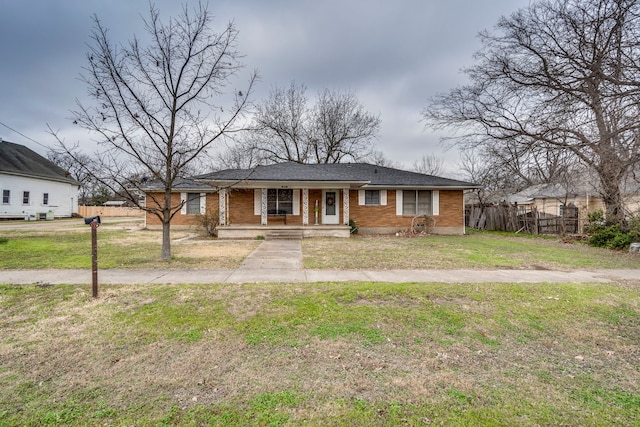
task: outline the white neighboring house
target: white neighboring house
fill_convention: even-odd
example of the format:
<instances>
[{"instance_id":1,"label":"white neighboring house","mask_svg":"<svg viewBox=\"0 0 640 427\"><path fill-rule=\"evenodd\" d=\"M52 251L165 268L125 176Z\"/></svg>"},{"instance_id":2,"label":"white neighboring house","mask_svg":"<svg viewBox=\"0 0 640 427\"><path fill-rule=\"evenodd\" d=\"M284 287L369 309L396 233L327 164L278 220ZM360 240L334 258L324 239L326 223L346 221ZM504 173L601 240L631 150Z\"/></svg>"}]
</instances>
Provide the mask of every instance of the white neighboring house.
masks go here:
<instances>
[{"instance_id":1,"label":"white neighboring house","mask_svg":"<svg viewBox=\"0 0 640 427\"><path fill-rule=\"evenodd\" d=\"M78 192L80 184L69 176L63 169L26 147L21 145L0 140L0 218L49 219L64 217L70 217L78 212Z\"/></svg>"}]
</instances>

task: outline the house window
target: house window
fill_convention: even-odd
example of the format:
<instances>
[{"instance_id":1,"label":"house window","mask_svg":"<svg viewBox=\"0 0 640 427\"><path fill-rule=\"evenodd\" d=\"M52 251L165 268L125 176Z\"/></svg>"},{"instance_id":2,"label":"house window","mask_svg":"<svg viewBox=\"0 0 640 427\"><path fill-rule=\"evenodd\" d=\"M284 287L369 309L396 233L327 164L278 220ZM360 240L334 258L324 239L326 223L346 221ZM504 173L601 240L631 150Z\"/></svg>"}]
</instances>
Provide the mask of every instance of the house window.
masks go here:
<instances>
[{"instance_id":1,"label":"house window","mask_svg":"<svg viewBox=\"0 0 640 427\"><path fill-rule=\"evenodd\" d=\"M564 215L566 206L563 204L559 204L558 207L558 216L563 217Z\"/></svg>"},{"instance_id":2,"label":"house window","mask_svg":"<svg viewBox=\"0 0 640 427\"><path fill-rule=\"evenodd\" d=\"M380 191L378 190L365 190L365 205L380 205Z\"/></svg>"},{"instance_id":3,"label":"house window","mask_svg":"<svg viewBox=\"0 0 640 427\"><path fill-rule=\"evenodd\" d=\"M3 190L2 199L2 203L5 204L9 204L10 202L10 190Z\"/></svg>"},{"instance_id":4,"label":"house window","mask_svg":"<svg viewBox=\"0 0 640 427\"><path fill-rule=\"evenodd\" d=\"M29 205L30 203L30 192L28 191L24 191L23 194L23 205Z\"/></svg>"},{"instance_id":5,"label":"house window","mask_svg":"<svg viewBox=\"0 0 640 427\"><path fill-rule=\"evenodd\" d=\"M47 193L43 193L43 197L42 202L43 205L48 205L49 203L49 194Z\"/></svg>"},{"instance_id":6,"label":"house window","mask_svg":"<svg viewBox=\"0 0 640 427\"><path fill-rule=\"evenodd\" d=\"M267 207L269 215L282 214L293 215L293 189L267 189Z\"/></svg>"},{"instance_id":7,"label":"house window","mask_svg":"<svg viewBox=\"0 0 640 427\"><path fill-rule=\"evenodd\" d=\"M200 214L200 193L187 193L186 212L187 215L191 215Z\"/></svg>"},{"instance_id":8,"label":"house window","mask_svg":"<svg viewBox=\"0 0 640 427\"><path fill-rule=\"evenodd\" d=\"M432 195L430 190L403 190L403 215L411 216L424 215L432 215Z\"/></svg>"}]
</instances>

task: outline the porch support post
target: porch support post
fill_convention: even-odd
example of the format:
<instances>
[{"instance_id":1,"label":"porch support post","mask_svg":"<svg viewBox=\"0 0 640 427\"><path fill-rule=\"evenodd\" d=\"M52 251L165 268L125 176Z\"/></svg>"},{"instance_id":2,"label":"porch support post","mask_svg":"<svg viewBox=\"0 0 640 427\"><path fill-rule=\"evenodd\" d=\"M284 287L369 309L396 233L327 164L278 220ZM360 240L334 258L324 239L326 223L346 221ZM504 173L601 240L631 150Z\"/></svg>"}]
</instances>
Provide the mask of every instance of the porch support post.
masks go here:
<instances>
[{"instance_id":1,"label":"porch support post","mask_svg":"<svg viewBox=\"0 0 640 427\"><path fill-rule=\"evenodd\" d=\"M226 225L226 203L227 189L225 188L221 188L218 193L219 197L219 225L223 226Z\"/></svg>"},{"instance_id":2,"label":"porch support post","mask_svg":"<svg viewBox=\"0 0 640 427\"><path fill-rule=\"evenodd\" d=\"M345 225L349 225L349 218L350 214L349 209L349 188L343 188L343 224Z\"/></svg>"},{"instance_id":3,"label":"porch support post","mask_svg":"<svg viewBox=\"0 0 640 427\"><path fill-rule=\"evenodd\" d=\"M268 189L266 188L262 188L261 191L261 225L267 225L268 206L267 201L267 197Z\"/></svg>"},{"instance_id":4,"label":"porch support post","mask_svg":"<svg viewBox=\"0 0 640 427\"><path fill-rule=\"evenodd\" d=\"M302 191L302 224L304 225L308 225L309 223L308 213L309 209L309 192L308 188L303 188Z\"/></svg>"}]
</instances>

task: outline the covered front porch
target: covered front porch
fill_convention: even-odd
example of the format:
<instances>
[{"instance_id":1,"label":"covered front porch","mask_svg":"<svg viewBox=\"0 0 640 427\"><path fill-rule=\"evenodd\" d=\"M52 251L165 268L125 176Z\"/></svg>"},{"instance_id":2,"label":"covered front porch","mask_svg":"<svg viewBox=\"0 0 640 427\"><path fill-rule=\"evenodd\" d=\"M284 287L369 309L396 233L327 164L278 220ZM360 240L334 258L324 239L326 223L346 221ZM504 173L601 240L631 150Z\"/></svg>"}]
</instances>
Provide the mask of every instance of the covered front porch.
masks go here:
<instances>
[{"instance_id":1,"label":"covered front porch","mask_svg":"<svg viewBox=\"0 0 640 427\"><path fill-rule=\"evenodd\" d=\"M302 186L289 183L270 183L258 188L219 188L218 199L219 224L217 229L219 238L255 238L259 236L269 237L288 234L291 238L314 237L350 237L349 216L349 187L328 185L323 188Z\"/></svg>"}]
</instances>

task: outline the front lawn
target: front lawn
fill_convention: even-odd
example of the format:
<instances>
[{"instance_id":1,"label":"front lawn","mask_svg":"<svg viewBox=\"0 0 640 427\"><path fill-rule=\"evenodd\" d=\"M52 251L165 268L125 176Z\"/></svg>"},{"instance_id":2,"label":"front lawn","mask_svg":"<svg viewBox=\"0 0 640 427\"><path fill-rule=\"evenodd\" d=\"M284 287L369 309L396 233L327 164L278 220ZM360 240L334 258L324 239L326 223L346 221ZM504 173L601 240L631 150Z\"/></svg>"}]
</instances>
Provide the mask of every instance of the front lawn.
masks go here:
<instances>
[{"instance_id":1,"label":"front lawn","mask_svg":"<svg viewBox=\"0 0 640 427\"><path fill-rule=\"evenodd\" d=\"M172 259L164 261L160 260L161 246L161 230L98 229L98 256L99 268L160 268L219 269L231 269L239 267L246 256L260 244L256 241L221 241L213 239L181 239L190 236L188 231L172 231ZM86 226L82 228L70 228L63 230L0 230L0 269L67 268L91 268L91 230Z\"/></svg>"},{"instance_id":2,"label":"front lawn","mask_svg":"<svg viewBox=\"0 0 640 427\"><path fill-rule=\"evenodd\" d=\"M306 268L367 269L559 269L583 269L640 268L640 256L623 252L590 247L581 243L564 243L557 238L527 236L511 234L486 232L473 232L464 236L428 236L412 238L400 237L355 237L347 240L325 239L303 239L304 264Z\"/></svg>"},{"instance_id":3,"label":"front lawn","mask_svg":"<svg viewBox=\"0 0 640 427\"><path fill-rule=\"evenodd\" d=\"M580 243L564 243L558 239L486 232L475 232L465 236L428 236L412 238L390 236L384 237L365 237L355 236L349 239L314 238L302 240L304 263L305 268L332 269L574 269L640 268L640 256L618 251L590 247ZM256 240L225 240L189 238L194 233L177 230L172 232L172 260L160 261L161 241L161 230L98 229L98 248L99 268L233 269L239 267L246 256L261 243ZM0 269L63 268L91 268L90 228L84 226L62 230L0 230Z\"/></svg>"},{"instance_id":4,"label":"front lawn","mask_svg":"<svg viewBox=\"0 0 640 427\"><path fill-rule=\"evenodd\" d=\"M145 285L103 286L100 299L92 300L89 286L0 286L0 426L47 425L110 425L117 426L200 425L277 426L506 425L535 426L539 425L632 426L640 419L640 369L640 282L609 284L427 284L342 283L231 285Z\"/></svg>"}]
</instances>

